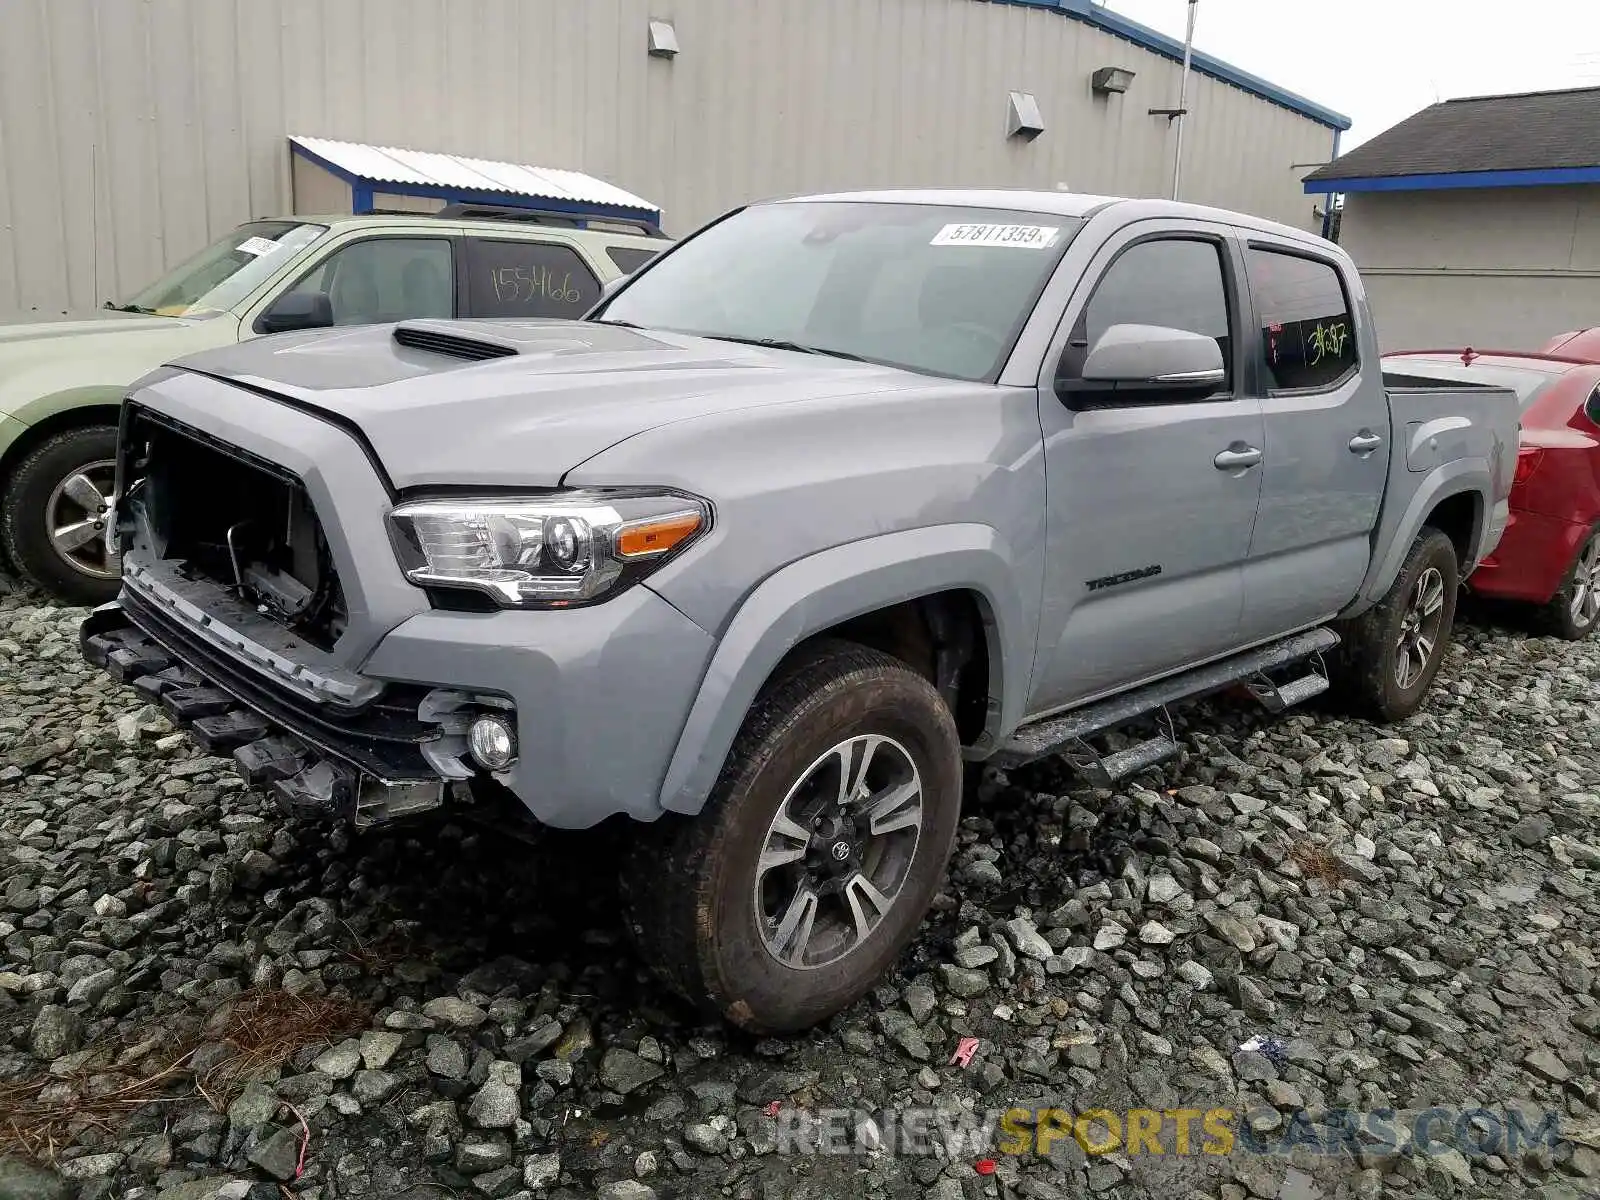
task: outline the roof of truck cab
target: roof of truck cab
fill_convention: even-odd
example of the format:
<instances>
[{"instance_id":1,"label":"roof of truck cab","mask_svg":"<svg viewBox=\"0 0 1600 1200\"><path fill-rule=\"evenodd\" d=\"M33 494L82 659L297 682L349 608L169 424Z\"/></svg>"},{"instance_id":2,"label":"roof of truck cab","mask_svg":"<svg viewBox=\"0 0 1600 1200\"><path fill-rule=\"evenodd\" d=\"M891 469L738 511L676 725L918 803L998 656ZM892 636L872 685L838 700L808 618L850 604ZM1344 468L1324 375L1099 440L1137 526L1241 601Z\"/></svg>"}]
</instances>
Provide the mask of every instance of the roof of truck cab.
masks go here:
<instances>
[{"instance_id":1,"label":"roof of truck cab","mask_svg":"<svg viewBox=\"0 0 1600 1200\"><path fill-rule=\"evenodd\" d=\"M1058 190L922 188L822 193L783 197L779 202L840 202L917 204L1017 210L1084 220L1108 208L1129 208L1134 216L1143 219L1167 217L1214 221L1297 238L1323 241L1313 233L1249 214L1166 199L1107 196Z\"/></svg>"}]
</instances>

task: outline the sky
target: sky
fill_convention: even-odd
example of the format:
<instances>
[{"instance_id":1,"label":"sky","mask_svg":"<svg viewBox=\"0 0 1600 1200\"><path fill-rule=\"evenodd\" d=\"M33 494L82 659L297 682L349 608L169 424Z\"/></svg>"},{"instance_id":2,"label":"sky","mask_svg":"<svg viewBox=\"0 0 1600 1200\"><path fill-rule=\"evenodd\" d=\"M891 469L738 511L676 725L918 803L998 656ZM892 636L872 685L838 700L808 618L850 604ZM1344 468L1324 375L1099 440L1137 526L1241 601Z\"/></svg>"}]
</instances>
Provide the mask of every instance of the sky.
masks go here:
<instances>
[{"instance_id":1,"label":"sky","mask_svg":"<svg viewBox=\"0 0 1600 1200\"><path fill-rule=\"evenodd\" d=\"M1354 126L1342 139L1341 150L1348 150L1437 101L1456 97L1600 85L1600 0L1324 0L1199 0L1194 47L1353 119ZM1182 40L1186 24L1187 0L1106 0L1109 9Z\"/></svg>"}]
</instances>

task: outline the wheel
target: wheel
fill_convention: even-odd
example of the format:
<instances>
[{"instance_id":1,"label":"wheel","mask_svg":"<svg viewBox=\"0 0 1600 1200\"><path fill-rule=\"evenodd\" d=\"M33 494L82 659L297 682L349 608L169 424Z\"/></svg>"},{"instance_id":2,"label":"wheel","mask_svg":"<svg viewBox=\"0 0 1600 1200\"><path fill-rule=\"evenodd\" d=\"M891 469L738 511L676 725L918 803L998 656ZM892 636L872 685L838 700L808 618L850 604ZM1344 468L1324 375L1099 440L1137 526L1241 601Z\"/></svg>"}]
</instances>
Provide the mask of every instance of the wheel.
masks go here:
<instances>
[{"instance_id":1,"label":"wheel","mask_svg":"<svg viewBox=\"0 0 1600 1200\"><path fill-rule=\"evenodd\" d=\"M1413 543L1394 582L1378 604L1340 628L1342 643L1330 664L1332 680L1341 698L1357 713L1381 722L1397 721L1417 711L1437 671L1452 632L1458 585L1458 563L1454 546L1446 534L1425 526Z\"/></svg>"},{"instance_id":2,"label":"wheel","mask_svg":"<svg viewBox=\"0 0 1600 1200\"><path fill-rule=\"evenodd\" d=\"M1554 597L1540 609L1541 623L1550 634L1570 640L1581 640L1594 629L1600 616L1600 527L1596 525L1580 548Z\"/></svg>"},{"instance_id":3,"label":"wheel","mask_svg":"<svg viewBox=\"0 0 1600 1200\"><path fill-rule=\"evenodd\" d=\"M30 451L13 470L0 498L0 542L18 573L50 596L73 604L95 605L115 598L120 586L120 566L105 537L104 525L114 483L117 432L114 427L94 426L57 433Z\"/></svg>"},{"instance_id":4,"label":"wheel","mask_svg":"<svg viewBox=\"0 0 1600 1200\"><path fill-rule=\"evenodd\" d=\"M629 921L642 956L671 988L707 1011L756 1033L804 1030L846 1007L869 989L912 939L944 875L959 818L962 778L959 740L953 718L935 688L895 658L851 643L826 643L781 675L753 705L705 809L695 817L668 817L639 831L621 877Z\"/></svg>"}]
</instances>

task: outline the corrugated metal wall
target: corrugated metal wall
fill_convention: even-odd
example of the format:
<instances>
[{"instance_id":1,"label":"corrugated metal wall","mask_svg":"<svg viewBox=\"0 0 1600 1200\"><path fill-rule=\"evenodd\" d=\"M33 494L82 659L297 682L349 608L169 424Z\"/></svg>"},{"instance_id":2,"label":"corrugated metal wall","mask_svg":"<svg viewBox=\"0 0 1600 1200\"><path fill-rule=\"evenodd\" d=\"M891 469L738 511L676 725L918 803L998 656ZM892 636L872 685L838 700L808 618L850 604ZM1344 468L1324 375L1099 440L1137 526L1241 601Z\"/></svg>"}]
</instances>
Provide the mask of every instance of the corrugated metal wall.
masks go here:
<instances>
[{"instance_id":1,"label":"corrugated metal wall","mask_svg":"<svg viewBox=\"0 0 1600 1200\"><path fill-rule=\"evenodd\" d=\"M1340 240L1361 268L1384 350L1438 346L1537 349L1560 332L1600 324L1600 186L1560 186L1351 194L1346 197Z\"/></svg>"},{"instance_id":2,"label":"corrugated metal wall","mask_svg":"<svg viewBox=\"0 0 1600 1200\"><path fill-rule=\"evenodd\" d=\"M1176 104L1178 64L1054 11L966 0L625 0L0 0L0 315L82 308L128 293L236 222L289 207L288 133L294 132L587 170L662 204L675 233L749 198L798 190L898 184L1004 184L1132 194L1165 193L1172 131L1146 109ZM1185 198L1244 209L1308 227L1312 211L1291 164L1327 160L1333 133L1309 119L1212 79L1194 76L1186 141ZM1030 145L1005 139L1006 92L1013 88L1037 95L1048 130ZM647 18L665 14L674 20L682 52L672 62L646 56ZM1088 77L1107 64L1138 73L1125 97L1094 97Z\"/></svg>"}]
</instances>

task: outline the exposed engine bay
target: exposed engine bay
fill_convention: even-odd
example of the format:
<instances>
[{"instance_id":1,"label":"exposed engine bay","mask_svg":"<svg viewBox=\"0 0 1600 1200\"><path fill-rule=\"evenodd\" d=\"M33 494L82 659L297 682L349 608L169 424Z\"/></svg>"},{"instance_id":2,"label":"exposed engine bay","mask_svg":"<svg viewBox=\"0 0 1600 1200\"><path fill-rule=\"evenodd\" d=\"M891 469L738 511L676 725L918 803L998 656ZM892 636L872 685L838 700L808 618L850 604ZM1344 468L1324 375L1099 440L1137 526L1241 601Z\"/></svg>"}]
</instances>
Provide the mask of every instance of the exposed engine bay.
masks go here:
<instances>
[{"instance_id":1,"label":"exposed engine bay","mask_svg":"<svg viewBox=\"0 0 1600 1200\"><path fill-rule=\"evenodd\" d=\"M119 492L118 535L124 552L134 546L176 567L185 578L204 578L229 587L240 599L326 651L338 640L346 625L346 605L327 543L302 483L284 469L171 420L131 406L125 418Z\"/></svg>"}]
</instances>

